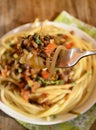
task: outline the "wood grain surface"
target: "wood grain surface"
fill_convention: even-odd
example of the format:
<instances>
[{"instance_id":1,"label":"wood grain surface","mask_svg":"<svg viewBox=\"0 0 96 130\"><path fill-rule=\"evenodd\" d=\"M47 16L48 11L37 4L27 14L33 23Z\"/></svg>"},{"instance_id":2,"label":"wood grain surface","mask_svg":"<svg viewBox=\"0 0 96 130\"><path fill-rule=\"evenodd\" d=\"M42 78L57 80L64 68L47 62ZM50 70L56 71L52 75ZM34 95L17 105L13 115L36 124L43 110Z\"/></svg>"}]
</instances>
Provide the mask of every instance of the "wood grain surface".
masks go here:
<instances>
[{"instance_id":1,"label":"wood grain surface","mask_svg":"<svg viewBox=\"0 0 96 130\"><path fill-rule=\"evenodd\" d=\"M52 20L63 10L65 10L77 18L91 25L92 25L96 26L96 0L0 0L0 36L1 36L10 30L16 27L25 23L32 22L37 18L38 18L41 20L46 20L44 19ZM2 112L0 110L0 130L27 130L20 125L13 119L8 116ZM96 122L94 122L94 123L90 129L91 130L96 130Z\"/></svg>"}]
</instances>

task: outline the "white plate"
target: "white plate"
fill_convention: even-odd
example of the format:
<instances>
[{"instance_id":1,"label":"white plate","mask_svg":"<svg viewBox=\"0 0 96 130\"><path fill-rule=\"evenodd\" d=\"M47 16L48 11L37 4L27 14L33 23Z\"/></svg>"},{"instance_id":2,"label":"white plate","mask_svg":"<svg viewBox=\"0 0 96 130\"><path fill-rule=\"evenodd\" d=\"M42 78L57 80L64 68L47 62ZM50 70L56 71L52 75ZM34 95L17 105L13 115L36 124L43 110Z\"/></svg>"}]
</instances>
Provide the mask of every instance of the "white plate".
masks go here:
<instances>
[{"instance_id":1,"label":"white plate","mask_svg":"<svg viewBox=\"0 0 96 130\"><path fill-rule=\"evenodd\" d=\"M29 118L21 114L10 108L0 101L0 109L7 114L12 117L19 120L23 121L27 123L42 125L48 125L57 124L63 122L68 121L76 117L76 115L70 114L69 113L65 115L58 115L57 118L50 121L47 121L43 119L31 118ZM93 47L95 47L96 49L96 44L94 40L84 32L80 30L75 27L67 25L62 23L52 22L47 22L47 24L52 25L54 25L58 27L66 29L70 31L73 30L77 36L78 35L81 38L85 39L87 41L91 41L93 43ZM76 110L77 111L80 113L84 113L85 112L93 106L96 102L96 88L94 83L94 90L92 91L92 95L90 95L89 99L78 107ZM29 24L26 24L16 28L9 32L5 35L2 37L5 37L7 35L20 32L21 31L27 30L33 27L31 26L34 24L30 23L27 23ZM40 24L38 21L37 26L40 26L41 23ZM94 78L93 80L95 80Z\"/></svg>"}]
</instances>

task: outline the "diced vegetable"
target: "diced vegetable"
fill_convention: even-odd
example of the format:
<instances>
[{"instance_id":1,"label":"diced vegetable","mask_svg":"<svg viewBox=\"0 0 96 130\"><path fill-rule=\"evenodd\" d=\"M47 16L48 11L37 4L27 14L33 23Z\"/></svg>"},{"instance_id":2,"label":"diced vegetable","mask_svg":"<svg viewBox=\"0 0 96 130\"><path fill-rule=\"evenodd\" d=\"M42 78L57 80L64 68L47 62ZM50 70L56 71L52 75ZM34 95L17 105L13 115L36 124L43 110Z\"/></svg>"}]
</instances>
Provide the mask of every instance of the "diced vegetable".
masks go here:
<instances>
[{"instance_id":1,"label":"diced vegetable","mask_svg":"<svg viewBox=\"0 0 96 130\"><path fill-rule=\"evenodd\" d=\"M53 43L49 43L45 50L45 52L49 57L51 53L56 47L56 44L52 42Z\"/></svg>"},{"instance_id":2,"label":"diced vegetable","mask_svg":"<svg viewBox=\"0 0 96 130\"><path fill-rule=\"evenodd\" d=\"M50 73L46 70L42 71L41 74L42 78L47 79L49 78Z\"/></svg>"},{"instance_id":3,"label":"diced vegetable","mask_svg":"<svg viewBox=\"0 0 96 130\"><path fill-rule=\"evenodd\" d=\"M21 91L21 95L27 102L30 96L30 92L27 90L22 89Z\"/></svg>"},{"instance_id":4,"label":"diced vegetable","mask_svg":"<svg viewBox=\"0 0 96 130\"><path fill-rule=\"evenodd\" d=\"M34 34L33 38L34 38L35 41L38 45L41 44L40 35L38 34Z\"/></svg>"},{"instance_id":5,"label":"diced vegetable","mask_svg":"<svg viewBox=\"0 0 96 130\"><path fill-rule=\"evenodd\" d=\"M72 42L68 43L64 46L68 49L71 49L73 47L74 43Z\"/></svg>"},{"instance_id":6,"label":"diced vegetable","mask_svg":"<svg viewBox=\"0 0 96 130\"><path fill-rule=\"evenodd\" d=\"M5 68L1 70L1 73L2 77L6 78L7 76L7 71L8 73L7 66L5 66Z\"/></svg>"},{"instance_id":7,"label":"diced vegetable","mask_svg":"<svg viewBox=\"0 0 96 130\"><path fill-rule=\"evenodd\" d=\"M30 78L26 76L25 79L26 81L30 80Z\"/></svg>"},{"instance_id":8,"label":"diced vegetable","mask_svg":"<svg viewBox=\"0 0 96 130\"><path fill-rule=\"evenodd\" d=\"M44 80L43 78L39 77L38 76L38 80L46 86L47 85L60 85L64 84L64 80Z\"/></svg>"}]
</instances>

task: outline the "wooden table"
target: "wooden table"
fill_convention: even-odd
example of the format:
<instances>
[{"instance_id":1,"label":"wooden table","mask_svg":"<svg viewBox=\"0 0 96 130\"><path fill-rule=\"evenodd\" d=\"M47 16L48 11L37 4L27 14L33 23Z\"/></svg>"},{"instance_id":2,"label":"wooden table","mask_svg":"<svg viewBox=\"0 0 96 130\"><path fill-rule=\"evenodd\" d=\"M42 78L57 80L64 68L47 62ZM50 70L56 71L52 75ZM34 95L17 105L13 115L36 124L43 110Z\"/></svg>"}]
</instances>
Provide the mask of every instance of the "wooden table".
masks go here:
<instances>
[{"instance_id":1,"label":"wooden table","mask_svg":"<svg viewBox=\"0 0 96 130\"><path fill-rule=\"evenodd\" d=\"M16 27L25 23L32 22L36 19L34 18L38 18L41 20L50 19L48 20L53 20L62 10L66 10L67 11L74 16L87 23L92 25L96 26L96 0L0 0L0 36L1 36L10 30ZM25 130L25 128L24 128L20 125L13 119L8 116L2 112L0 110L0 130ZM94 123L90 129L91 130L96 130L96 122L94 122Z\"/></svg>"}]
</instances>

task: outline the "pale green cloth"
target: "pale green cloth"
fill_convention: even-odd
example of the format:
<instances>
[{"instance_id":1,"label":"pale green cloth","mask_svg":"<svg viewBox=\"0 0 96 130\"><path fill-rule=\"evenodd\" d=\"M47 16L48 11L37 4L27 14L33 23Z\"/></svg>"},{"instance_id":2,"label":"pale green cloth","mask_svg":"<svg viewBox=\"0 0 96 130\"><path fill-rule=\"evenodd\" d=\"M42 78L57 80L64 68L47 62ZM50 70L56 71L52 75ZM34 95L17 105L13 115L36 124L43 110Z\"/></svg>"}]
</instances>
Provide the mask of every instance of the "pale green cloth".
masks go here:
<instances>
[{"instance_id":1,"label":"pale green cloth","mask_svg":"<svg viewBox=\"0 0 96 130\"><path fill-rule=\"evenodd\" d=\"M30 130L89 130L89 129L92 124L96 119L96 103L90 110L85 113L86 114L81 115L73 120L63 123L55 125L47 126L34 125L26 123L19 121L20 125L21 123L22 125ZM96 38L96 28L82 22L78 20L66 12L64 10L55 20L55 21L60 22L66 23L66 24L75 26L84 31L94 38L95 40Z\"/></svg>"}]
</instances>

